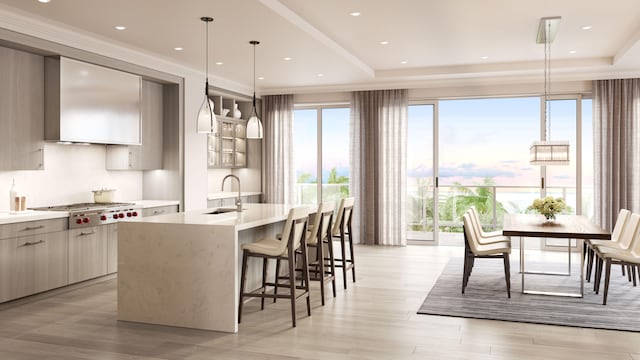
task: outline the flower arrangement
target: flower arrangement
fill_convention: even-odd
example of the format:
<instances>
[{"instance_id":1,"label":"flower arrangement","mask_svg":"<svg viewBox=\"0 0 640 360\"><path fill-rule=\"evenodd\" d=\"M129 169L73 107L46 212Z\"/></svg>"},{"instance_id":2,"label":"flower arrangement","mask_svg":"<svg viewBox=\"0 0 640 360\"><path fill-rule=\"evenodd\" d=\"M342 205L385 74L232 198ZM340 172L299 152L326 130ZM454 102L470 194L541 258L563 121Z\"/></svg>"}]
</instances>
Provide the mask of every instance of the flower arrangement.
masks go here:
<instances>
[{"instance_id":1,"label":"flower arrangement","mask_svg":"<svg viewBox=\"0 0 640 360\"><path fill-rule=\"evenodd\" d=\"M566 204L562 198L554 198L550 196L540 199L536 199L526 210L534 210L543 215L544 215L547 220L554 220L557 214L563 211L567 208Z\"/></svg>"}]
</instances>

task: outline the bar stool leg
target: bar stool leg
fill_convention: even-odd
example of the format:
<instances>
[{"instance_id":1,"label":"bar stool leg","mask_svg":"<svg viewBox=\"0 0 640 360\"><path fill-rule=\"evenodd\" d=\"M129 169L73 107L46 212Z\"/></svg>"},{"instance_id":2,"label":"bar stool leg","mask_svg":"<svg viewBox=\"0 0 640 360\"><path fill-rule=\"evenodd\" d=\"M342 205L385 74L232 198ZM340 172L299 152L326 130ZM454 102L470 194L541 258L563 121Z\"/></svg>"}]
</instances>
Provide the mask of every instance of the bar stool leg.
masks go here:
<instances>
[{"instance_id":1,"label":"bar stool leg","mask_svg":"<svg viewBox=\"0 0 640 360\"><path fill-rule=\"evenodd\" d=\"M333 296L335 299L336 295L336 282L335 265L334 254L333 243L331 239L331 235L330 232L327 236L328 241L327 242L327 246L329 254L329 258L330 264L329 262L332 278L332 286ZM324 258L323 260L323 267L324 265Z\"/></svg>"},{"instance_id":2,"label":"bar stool leg","mask_svg":"<svg viewBox=\"0 0 640 360\"><path fill-rule=\"evenodd\" d=\"M308 261L308 254L307 249L306 238L303 237L301 244L302 267L303 271L302 272L302 276L304 280L305 285L304 285L303 289L306 293L306 297L307 311L308 316L311 316L310 291L310 279ZM324 276L321 279L321 287L324 283ZM295 300L295 291L294 292L294 302ZM322 300L324 304L324 296ZM293 290L296 290L294 285Z\"/></svg>"},{"instance_id":3,"label":"bar stool leg","mask_svg":"<svg viewBox=\"0 0 640 360\"><path fill-rule=\"evenodd\" d=\"M278 290L278 285L281 261L279 257L276 261L276 270L274 280L274 294L273 303L276 303L277 297L276 297Z\"/></svg>"},{"instance_id":4,"label":"bar stool leg","mask_svg":"<svg viewBox=\"0 0 640 360\"><path fill-rule=\"evenodd\" d=\"M295 297L295 290L296 286L295 277L295 251L290 247L288 254L288 258L289 278L290 296L291 308L292 321L293 327L296 327L296 320Z\"/></svg>"},{"instance_id":5,"label":"bar stool leg","mask_svg":"<svg viewBox=\"0 0 640 360\"><path fill-rule=\"evenodd\" d=\"M263 258L262 280L262 294L264 295L266 292L266 286L267 266L267 257ZM265 296L261 297L261 310L264 310L264 308Z\"/></svg>"},{"instance_id":6,"label":"bar stool leg","mask_svg":"<svg viewBox=\"0 0 640 360\"><path fill-rule=\"evenodd\" d=\"M248 251L244 250L243 253L242 268L241 275L240 294L239 298L238 319L238 323L242 322L241 321L243 305L243 298L245 285L246 275L247 262L248 256Z\"/></svg>"},{"instance_id":7,"label":"bar stool leg","mask_svg":"<svg viewBox=\"0 0 640 360\"><path fill-rule=\"evenodd\" d=\"M342 269L343 275L343 284L345 291L347 288L347 268L346 255L345 236L343 231L341 230L340 238L341 254Z\"/></svg>"},{"instance_id":8,"label":"bar stool leg","mask_svg":"<svg viewBox=\"0 0 640 360\"><path fill-rule=\"evenodd\" d=\"M352 234L350 224L349 226L349 233L348 235L349 239L350 257L352 276L352 280L354 283L356 282L355 265L354 249L353 244Z\"/></svg>"}]
</instances>

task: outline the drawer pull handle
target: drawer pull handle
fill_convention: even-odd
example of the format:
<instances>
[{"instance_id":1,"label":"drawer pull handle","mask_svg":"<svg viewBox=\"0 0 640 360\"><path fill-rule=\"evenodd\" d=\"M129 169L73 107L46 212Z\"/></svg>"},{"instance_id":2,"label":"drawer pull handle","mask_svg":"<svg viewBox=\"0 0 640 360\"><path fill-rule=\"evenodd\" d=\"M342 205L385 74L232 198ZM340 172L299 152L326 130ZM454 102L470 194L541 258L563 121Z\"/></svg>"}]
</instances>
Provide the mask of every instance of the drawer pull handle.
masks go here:
<instances>
[{"instance_id":1,"label":"drawer pull handle","mask_svg":"<svg viewBox=\"0 0 640 360\"><path fill-rule=\"evenodd\" d=\"M81 236L86 236L95 234L95 231L90 231L92 232L82 232L78 235Z\"/></svg>"},{"instance_id":2,"label":"drawer pull handle","mask_svg":"<svg viewBox=\"0 0 640 360\"><path fill-rule=\"evenodd\" d=\"M27 242L19 246L19 247L24 246L30 246L40 244L46 242L43 240L38 240L40 241L31 242L27 241Z\"/></svg>"},{"instance_id":3,"label":"drawer pull handle","mask_svg":"<svg viewBox=\"0 0 640 360\"><path fill-rule=\"evenodd\" d=\"M38 225L40 226L26 227L22 230L25 231L30 231L40 229L42 229L46 227L43 225Z\"/></svg>"},{"instance_id":4,"label":"drawer pull handle","mask_svg":"<svg viewBox=\"0 0 640 360\"><path fill-rule=\"evenodd\" d=\"M165 210L154 210L153 213L154 215L161 214L165 212Z\"/></svg>"}]
</instances>

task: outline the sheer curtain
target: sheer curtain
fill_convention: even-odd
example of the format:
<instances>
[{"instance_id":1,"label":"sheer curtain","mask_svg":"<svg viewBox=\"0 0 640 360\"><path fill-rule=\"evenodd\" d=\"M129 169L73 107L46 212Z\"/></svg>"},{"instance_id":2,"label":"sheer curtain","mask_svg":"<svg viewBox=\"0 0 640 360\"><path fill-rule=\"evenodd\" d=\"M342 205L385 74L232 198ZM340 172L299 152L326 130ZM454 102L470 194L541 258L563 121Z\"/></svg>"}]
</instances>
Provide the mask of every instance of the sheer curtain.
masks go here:
<instances>
[{"instance_id":1,"label":"sheer curtain","mask_svg":"<svg viewBox=\"0 0 640 360\"><path fill-rule=\"evenodd\" d=\"M361 243L380 245L406 245L405 209L406 193L406 143L408 100L408 90L386 90L355 92L352 94L351 109L351 142L350 146L352 174L350 184L355 201L353 223L354 240Z\"/></svg>"},{"instance_id":2,"label":"sheer curtain","mask_svg":"<svg viewBox=\"0 0 640 360\"><path fill-rule=\"evenodd\" d=\"M614 80L598 80L593 82L594 146L594 182L595 221L605 228L611 230L617 217L619 210L623 208L636 212L640 212L640 79L618 79Z\"/></svg>"},{"instance_id":3,"label":"sheer curtain","mask_svg":"<svg viewBox=\"0 0 640 360\"><path fill-rule=\"evenodd\" d=\"M293 157L293 112L294 106L293 95L271 95L262 97L262 117L264 129L263 150L263 203L293 204L295 200Z\"/></svg>"}]
</instances>

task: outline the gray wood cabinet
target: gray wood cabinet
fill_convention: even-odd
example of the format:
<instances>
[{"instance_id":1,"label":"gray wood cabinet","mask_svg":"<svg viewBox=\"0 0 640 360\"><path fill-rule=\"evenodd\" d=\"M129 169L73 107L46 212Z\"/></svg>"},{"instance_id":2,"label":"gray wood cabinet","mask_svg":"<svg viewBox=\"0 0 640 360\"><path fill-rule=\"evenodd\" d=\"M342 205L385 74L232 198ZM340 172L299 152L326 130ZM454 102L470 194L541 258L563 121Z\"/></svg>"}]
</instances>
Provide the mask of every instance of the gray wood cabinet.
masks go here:
<instances>
[{"instance_id":1,"label":"gray wood cabinet","mask_svg":"<svg viewBox=\"0 0 640 360\"><path fill-rule=\"evenodd\" d=\"M163 169L163 85L152 81L142 80L141 115L142 145L136 145L125 146L117 145L111 145L107 146L107 157L106 166L108 170L142 170Z\"/></svg>"},{"instance_id":2,"label":"gray wood cabinet","mask_svg":"<svg viewBox=\"0 0 640 360\"><path fill-rule=\"evenodd\" d=\"M93 227L68 230L69 252L69 282L73 283L82 281L105 275L107 274L107 260L108 226L97 226Z\"/></svg>"},{"instance_id":3,"label":"gray wood cabinet","mask_svg":"<svg viewBox=\"0 0 640 360\"><path fill-rule=\"evenodd\" d=\"M146 217L166 214L170 213L174 213L178 212L178 205L166 205L168 206L151 207L142 209L141 213L142 217Z\"/></svg>"},{"instance_id":4,"label":"gray wood cabinet","mask_svg":"<svg viewBox=\"0 0 640 360\"><path fill-rule=\"evenodd\" d=\"M0 134L0 170L44 170L44 60L41 56L0 46L0 102L0 123L2 127Z\"/></svg>"},{"instance_id":5,"label":"gray wood cabinet","mask_svg":"<svg viewBox=\"0 0 640 360\"><path fill-rule=\"evenodd\" d=\"M247 108L247 102L236 101L238 99L214 95L211 97L214 103L214 109L218 122L218 134L208 134L207 148L208 168L242 168L247 166L247 156L246 121L241 118L234 118L233 113L236 106L242 111L242 117L246 119L250 116L250 112ZM229 110L226 116L222 115L224 110Z\"/></svg>"},{"instance_id":6,"label":"gray wood cabinet","mask_svg":"<svg viewBox=\"0 0 640 360\"><path fill-rule=\"evenodd\" d=\"M68 264L67 257L68 252L67 231L57 231L48 233L4 239L0 240L0 303L63 286L68 285Z\"/></svg>"}]
</instances>

